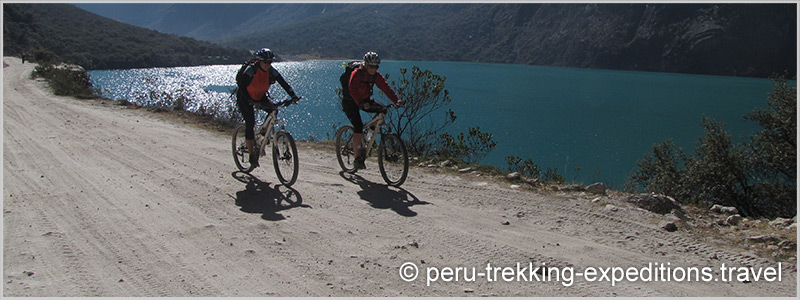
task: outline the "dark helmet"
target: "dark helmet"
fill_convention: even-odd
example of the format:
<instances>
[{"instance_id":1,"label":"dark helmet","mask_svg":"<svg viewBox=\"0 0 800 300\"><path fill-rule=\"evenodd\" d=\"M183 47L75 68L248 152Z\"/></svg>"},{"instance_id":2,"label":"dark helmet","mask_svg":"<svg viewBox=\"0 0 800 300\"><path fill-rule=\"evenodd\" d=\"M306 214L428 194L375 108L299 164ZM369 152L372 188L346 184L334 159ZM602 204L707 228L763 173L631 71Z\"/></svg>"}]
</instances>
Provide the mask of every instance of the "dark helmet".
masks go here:
<instances>
[{"instance_id":1,"label":"dark helmet","mask_svg":"<svg viewBox=\"0 0 800 300\"><path fill-rule=\"evenodd\" d=\"M377 66L380 64L381 60L377 53L373 52L367 52L364 56L364 64L368 66Z\"/></svg>"},{"instance_id":2,"label":"dark helmet","mask_svg":"<svg viewBox=\"0 0 800 300\"><path fill-rule=\"evenodd\" d=\"M263 60L267 61L271 61L273 60L275 56L271 50L267 48L262 48L256 53L256 57Z\"/></svg>"}]
</instances>

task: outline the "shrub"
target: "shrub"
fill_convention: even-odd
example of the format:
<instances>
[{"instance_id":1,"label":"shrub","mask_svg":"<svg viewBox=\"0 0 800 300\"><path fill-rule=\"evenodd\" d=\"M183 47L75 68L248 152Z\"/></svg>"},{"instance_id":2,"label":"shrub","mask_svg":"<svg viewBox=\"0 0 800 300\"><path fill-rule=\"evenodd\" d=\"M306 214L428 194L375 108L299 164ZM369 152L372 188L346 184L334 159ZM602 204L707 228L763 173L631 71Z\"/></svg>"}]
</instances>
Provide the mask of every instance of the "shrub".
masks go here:
<instances>
[{"instance_id":1,"label":"shrub","mask_svg":"<svg viewBox=\"0 0 800 300\"><path fill-rule=\"evenodd\" d=\"M522 158L511 155L504 157L508 165L508 172L519 172L523 176L530 178L539 178L541 174L541 170L539 166L534 163L532 159L528 158L523 163Z\"/></svg>"},{"instance_id":2,"label":"shrub","mask_svg":"<svg viewBox=\"0 0 800 300\"><path fill-rule=\"evenodd\" d=\"M637 162L638 169L632 174L629 180L628 189L642 189L646 192L659 192L676 197L683 196L680 179L681 179L681 166L686 160L686 156L671 139L654 146L652 155L648 155Z\"/></svg>"},{"instance_id":3,"label":"shrub","mask_svg":"<svg viewBox=\"0 0 800 300\"><path fill-rule=\"evenodd\" d=\"M458 136L454 137L447 133L441 134L440 139L441 144L438 149L441 155L457 158L471 164L476 163L486 156L489 152L493 150L497 145L493 138L492 134L481 132L479 127L469 128L466 137L462 131Z\"/></svg>"},{"instance_id":4,"label":"shrub","mask_svg":"<svg viewBox=\"0 0 800 300\"><path fill-rule=\"evenodd\" d=\"M724 129L723 124L704 117L702 123L705 128L705 136L698 141L693 156L687 157L669 140L653 147L653 155L648 155L637 163L637 168L628 181L628 187L669 195L684 203L707 205L716 204L735 206L745 215L759 217L790 217L796 215L796 87L788 86L784 77L773 77L774 90L767 100L768 108L753 111L745 117L756 122L764 128L741 144L733 144L731 137Z\"/></svg>"},{"instance_id":5,"label":"shrub","mask_svg":"<svg viewBox=\"0 0 800 300\"><path fill-rule=\"evenodd\" d=\"M34 70L33 77L41 77L47 80L53 90L54 94L62 96L72 96L80 98L89 99L97 97L89 80L89 76L83 68L79 66L62 64L55 66L51 64L42 65L41 62Z\"/></svg>"}]
</instances>

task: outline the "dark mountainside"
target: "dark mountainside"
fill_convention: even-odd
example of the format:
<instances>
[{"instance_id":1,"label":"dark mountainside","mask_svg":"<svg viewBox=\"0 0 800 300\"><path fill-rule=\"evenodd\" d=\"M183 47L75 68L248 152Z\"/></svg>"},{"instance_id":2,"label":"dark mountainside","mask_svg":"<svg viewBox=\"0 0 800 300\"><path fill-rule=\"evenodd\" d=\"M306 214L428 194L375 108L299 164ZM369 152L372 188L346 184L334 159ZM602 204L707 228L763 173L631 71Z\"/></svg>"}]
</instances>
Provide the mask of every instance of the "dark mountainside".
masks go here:
<instances>
[{"instance_id":1,"label":"dark mountainside","mask_svg":"<svg viewBox=\"0 0 800 300\"><path fill-rule=\"evenodd\" d=\"M124 9L129 16L151 16L140 21L161 32L190 36L231 46L252 49L270 47L279 55L302 58L359 58L367 50L378 51L384 59L484 62L627 70L762 77L788 72L789 77L796 77L796 4L426 4L238 4L142 4L139 11L130 4L79 4L113 17L113 8Z\"/></svg>"},{"instance_id":2,"label":"dark mountainside","mask_svg":"<svg viewBox=\"0 0 800 300\"><path fill-rule=\"evenodd\" d=\"M149 28L160 32L180 35L213 42L220 39L260 31L268 28L282 26L346 7L348 4L326 3L288 4L253 4L249 3L227 4L97 4L86 3L74 5L80 8L111 18L134 25Z\"/></svg>"},{"instance_id":3,"label":"dark mountainside","mask_svg":"<svg viewBox=\"0 0 800 300\"><path fill-rule=\"evenodd\" d=\"M375 50L387 58L398 60L437 60L525 64L570 67L763 77L786 71L794 78L796 67L796 5L790 4L394 4L353 4L343 9L281 27L268 29L252 36L227 39L222 44L252 48L268 46L283 54L304 54L314 57L330 58L347 57L357 58L367 50Z\"/></svg>"},{"instance_id":4,"label":"dark mountainside","mask_svg":"<svg viewBox=\"0 0 800 300\"><path fill-rule=\"evenodd\" d=\"M178 33L159 30L153 27L153 24L163 19L167 10L175 4L164 3L118 3L114 4L108 3L77 3L72 4L84 10L115 20L132 25L156 30L163 33L172 33L184 36L188 35Z\"/></svg>"},{"instance_id":5,"label":"dark mountainside","mask_svg":"<svg viewBox=\"0 0 800 300\"><path fill-rule=\"evenodd\" d=\"M379 51L385 58L403 60L436 60L526 64L572 67L765 77L788 70L792 77L796 69L796 5L789 4L457 4L176 4L167 9L149 7L151 15L162 15L161 20L149 25L153 29L252 49L270 47L282 54L299 57L340 58L357 58L368 49ZM93 4L81 4L91 10Z\"/></svg>"},{"instance_id":6,"label":"dark mountainside","mask_svg":"<svg viewBox=\"0 0 800 300\"><path fill-rule=\"evenodd\" d=\"M3 4L3 42L3 55L18 55L22 53L45 49L70 62L78 64L88 69L106 69L185 66L240 63L252 55L243 48L224 47L205 41L165 34L152 30L126 24L97 15L67 4Z\"/></svg>"}]
</instances>

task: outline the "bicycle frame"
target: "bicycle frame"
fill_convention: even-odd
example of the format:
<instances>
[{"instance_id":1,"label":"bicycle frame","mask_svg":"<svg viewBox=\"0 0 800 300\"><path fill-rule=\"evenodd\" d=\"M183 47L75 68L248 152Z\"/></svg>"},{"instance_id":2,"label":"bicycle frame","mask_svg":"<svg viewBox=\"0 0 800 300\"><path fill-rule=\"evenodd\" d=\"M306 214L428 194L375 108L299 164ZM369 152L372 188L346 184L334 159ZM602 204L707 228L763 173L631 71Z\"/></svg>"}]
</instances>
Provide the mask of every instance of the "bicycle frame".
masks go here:
<instances>
[{"instance_id":1,"label":"bicycle frame","mask_svg":"<svg viewBox=\"0 0 800 300\"><path fill-rule=\"evenodd\" d=\"M266 116L263 123L255 126L256 140L256 145L258 146L259 156L265 156L266 154L267 145L274 141L276 131L285 129L285 125L282 120L276 117L280 107L288 105L289 100L285 100L274 104L275 108L269 113ZM258 138L262 130L266 130L263 140ZM271 99L267 98L270 102Z\"/></svg>"},{"instance_id":2,"label":"bicycle frame","mask_svg":"<svg viewBox=\"0 0 800 300\"><path fill-rule=\"evenodd\" d=\"M360 150L365 154L363 158L365 159L371 156L373 150L377 149L378 155L377 160L380 173L388 185L397 186L402 184L407 177L409 164L407 150L401 138L397 135L391 132L391 126L387 126L385 119L388 111L378 112L364 127L366 135L361 139L361 146ZM356 154L352 146L354 141L355 132L353 126L349 125L345 125L338 129L336 135L336 144L335 148L338 163L344 172L354 174L359 169L356 165L357 160L355 160ZM381 140L378 144L376 136L380 135Z\"/></svg>"},{"instance_id":3,"label":"bicycle frame","mask_svg":"<svg viewBox=\"0 0 800 300\"><path fill-rule=\"evenodd\" d=\"M375 147L376 141L376 136L384 133L380 131L385 125L385 118L389 108L394 107L393 103L392 105L388 106L386 111L378 113L367 123L364 126L365 129L374 128L371 138L365 132L362 141L362 149L366 149L366 157L372 157L372 151ZM388 129L389 131L392 129Z\"/></svg>"}]
</instances>

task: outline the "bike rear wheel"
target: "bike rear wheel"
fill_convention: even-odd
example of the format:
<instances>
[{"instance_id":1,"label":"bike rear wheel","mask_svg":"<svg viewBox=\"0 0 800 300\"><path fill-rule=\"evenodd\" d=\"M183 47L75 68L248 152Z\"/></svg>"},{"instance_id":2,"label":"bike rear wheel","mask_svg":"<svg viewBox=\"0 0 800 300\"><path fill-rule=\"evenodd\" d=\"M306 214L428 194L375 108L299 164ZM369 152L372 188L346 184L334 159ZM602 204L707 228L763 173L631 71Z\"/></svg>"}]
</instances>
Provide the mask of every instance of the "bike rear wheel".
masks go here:
<instances>
[{"instance_id":1,"label":"bike rear wheel","mask_svg":"<svg viewBox=\"0 0 800 300\"><path fill-rule=\"evenodd\" d=\"M273 146L273 163L277 177L284 186L290 186L296 182L298 176L299 164L296 146L295 142L290 133L284 130L280 130L275 133L275 142Z\"/></svg>"},{"instance_id":2,"label":"bike rear wheel","mask_svg":"<svg viewBox=\"0 0 800 300\"><path fill-rule=\"evenodd\" d=\"M238 169L243 172L248 173L255 168L250 164L249 159L250 154L247 149L246 144L245 130L246 126L243 124L239 124L234 130L232 140L232 152L235 163Z\"/></svg>"},{"instance_id":3,"label":"bike rear wheel","mask_svg":"<svg viewBox=\"0 0 800 300\"><path fill-rule=\"evenodd\" d=\"M354 132L353 127L349 125L345 125L338 130L336 134L336 138L335 149L338 162L343 171L350 173L354 173L356 169L354 164L355 160L355 154L353 149L352 142Z\"/></svg>"},{"instance_id":4,"label":"bike rear wheel","mask_svg":"<svg viewBox=\"0 0 800 300\"><path fill-rule=\"evenodd\" d=\"M403 184L407 177L409 165L408 153L402 140L400 137L394 134L382 134L378 155L378 162L381 175L387 183L392 186L399 186Z\"/></svg>"}]
</instances>

